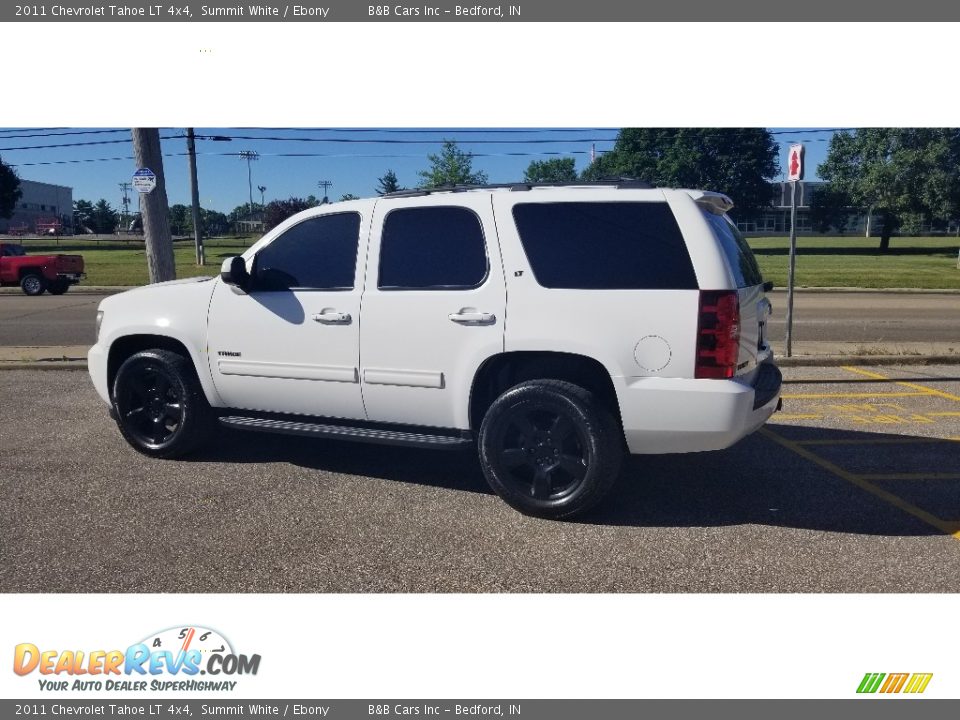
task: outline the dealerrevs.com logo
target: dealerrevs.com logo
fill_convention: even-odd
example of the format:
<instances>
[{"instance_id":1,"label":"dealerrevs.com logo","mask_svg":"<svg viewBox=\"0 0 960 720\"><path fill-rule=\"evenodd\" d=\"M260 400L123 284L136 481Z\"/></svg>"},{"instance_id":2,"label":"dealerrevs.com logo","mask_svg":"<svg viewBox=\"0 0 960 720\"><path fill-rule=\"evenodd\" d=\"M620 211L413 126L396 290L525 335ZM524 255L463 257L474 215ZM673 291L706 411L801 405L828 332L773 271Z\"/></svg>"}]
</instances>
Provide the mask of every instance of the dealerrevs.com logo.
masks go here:
<instances>
[{"instance_id":1,"label":"dealerrevs.com logo","mask_svg":"<svg viewBox=\"0 0 960 720\"><path fill-rule=\"evenodd\" d=\"M13 668L17 675L26 677L36 674L40 689L46 691L102 691L125 692L160 691L233 691L237 685L236 676L257 675L261 659L259 654L237 654L227 639L215 630L197 626L170 628L150 635L122 650L68 650L42 649L31 643L21 643L15 646Z\"/></svg>"}]
</instances>

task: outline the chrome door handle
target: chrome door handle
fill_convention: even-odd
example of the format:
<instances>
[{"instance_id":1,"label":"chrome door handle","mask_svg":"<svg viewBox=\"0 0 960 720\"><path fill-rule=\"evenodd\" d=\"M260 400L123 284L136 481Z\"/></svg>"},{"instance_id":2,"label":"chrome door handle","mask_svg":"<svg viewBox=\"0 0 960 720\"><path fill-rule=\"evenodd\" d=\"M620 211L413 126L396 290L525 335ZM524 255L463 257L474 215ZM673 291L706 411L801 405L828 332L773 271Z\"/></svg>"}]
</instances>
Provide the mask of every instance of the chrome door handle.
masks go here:
<instances>
[{"instance_id":1,"label":"chrome door handle","mask_svg":"<svg viewBox=\"0 0 960 720\"><path fill-rule=\"evenodd\" d=\"M313 315L312 318L315 322L331 325L340 325L349 324L352 319L350 313L343 313L333 310L328 309Z\"/></svg>"},{"instance_id":2,"label":"chrome door handle","mask_svg":"<svg viewBox=\"0 0 960 720\"><path fill-rule=\"evenodd\" d=\"M492 313L480 312L464 309L456 313L452 313L448 316L449 320L460 324L471 325L489 325L495 323L497 317Z\"/></svg>"}]
</instances>

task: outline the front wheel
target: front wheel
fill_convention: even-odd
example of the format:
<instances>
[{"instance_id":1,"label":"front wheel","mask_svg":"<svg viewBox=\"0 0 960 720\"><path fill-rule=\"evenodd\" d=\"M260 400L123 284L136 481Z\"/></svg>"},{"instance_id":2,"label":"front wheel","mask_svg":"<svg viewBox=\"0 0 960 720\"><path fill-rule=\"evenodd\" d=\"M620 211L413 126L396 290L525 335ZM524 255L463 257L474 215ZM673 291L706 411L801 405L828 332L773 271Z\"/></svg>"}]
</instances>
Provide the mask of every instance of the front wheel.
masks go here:
<instances>
[{"instance_id":1,"label":"front wheel","mask_svg":"<svg viewBox=\"0 0 960 720\"><path fill-rule=\"evenodd\" d=\"M140 452L151 457L170 458L186 455L196 449L206 441L212 432L215 419L190 360L169 350L151 349L132 354L120 367L113 383L112 400L118 426L126 441Z\"/></svg>"},{"instance_id":2,"label":"front wheel","mask_svg":"<svg viewBox=\"0 0 960 720\"><path fill-rule=\"evenodd\" d=\"M40 275L32 273L26 275L22 278L20 283L22 291L29 296L40 296L47 288L47 284L45 279Z\"/></svg>"},{"instance_id":3,"label":"front wheel","mask_svg":"<svg viewBox=\"0 0 960 720\"><path fill-rule=\"evenodd\" d=\"M525 514L554 519L569 518L587 511L601 501L615 484L623 457L622 433L614 416L593 394L574 384L557 380L532 380L506 390L489 408L482 423L478 441L482 468L489 484L504 501Z\"/></svg>"}]
</instances>

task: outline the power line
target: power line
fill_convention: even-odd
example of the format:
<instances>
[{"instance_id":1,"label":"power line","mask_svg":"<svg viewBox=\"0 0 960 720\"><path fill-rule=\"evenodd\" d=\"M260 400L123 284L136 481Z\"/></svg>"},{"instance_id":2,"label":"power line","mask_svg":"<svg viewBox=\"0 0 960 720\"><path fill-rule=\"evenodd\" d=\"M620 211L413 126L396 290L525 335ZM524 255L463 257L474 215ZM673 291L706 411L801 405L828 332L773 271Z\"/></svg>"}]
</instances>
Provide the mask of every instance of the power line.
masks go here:
<instances>
[{"instance_id":1,"label":"power line","mask_svg":"<svg viewBox=\"0 0 960 720\"><path fill-rule=\"evenodd\" d=\"M129 143L132 141L128 138L120 140L110 140L90 141L74 143L51 144L47 145L15 147L0 148L0 152L52 149L68 147L77 147ZM180 139L185 137L185 135L179 135L175 136L167 136L161 137L161 140L172 139Z\"/></svg>"},{"instance_id":2,"label":"power line","mask_svg":"<svg viewBox=\"0 0 960 720\"><path fill-rule=\"evenodd\" d=\"M55 137L83 135L129 133L129 129L112 129L108 130L79 130L64 132L47 132L17 131L29 134L9 135L2 136L4 140L11 139L15 139L41 137Z\"/></svg>"}]
</instances>

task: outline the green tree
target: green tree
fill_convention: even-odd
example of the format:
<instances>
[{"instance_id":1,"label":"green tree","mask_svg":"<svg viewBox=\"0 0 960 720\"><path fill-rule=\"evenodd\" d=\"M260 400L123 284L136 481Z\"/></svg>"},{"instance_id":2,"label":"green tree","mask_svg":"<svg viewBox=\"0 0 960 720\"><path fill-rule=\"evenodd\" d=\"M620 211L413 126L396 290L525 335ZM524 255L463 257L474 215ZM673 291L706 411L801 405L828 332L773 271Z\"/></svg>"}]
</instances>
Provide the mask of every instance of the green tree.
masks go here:
<instances>
[{"instance_id":1,"label":"green tree","mask_svg":"<svg viewBox=\"0 0 960 720\"><path fill-rule=\"evenodd\" d=\"M117 224L117 214L108 201L101 198L93 207L90 226L97 234L111 234L115 232Z\"/></svg>"},{"instance_id":2,"label":"green tree","mask_svg":"<svg viewBox=\"0 0 960 720\"><path fill-rule=\"evenodd\" d=\"M230 227L230 221L227 215L217 211L201 209L201 221L203 228L203 234L208 237L223 235L229 231ZM192 216L190 231L192 232Z\"/></svg>"},{"instance_id":3,"label":"green tree","mask_svg":"<svg viewBox=\"0 0 960 720\"><path fill-rule=\"evenodd\" d=\"M169 222L172 235L186 235L192 231L192 210L185 205L181 204L176 204L169 207Z\"/></svg>"},{"instance_id":4,"label":"green tree","mask_svg":"<svg viewBox=\"0 0 960 720\"><path fill-rule=\"evenodd\" d=\"M361 198L358 196L351 193L346 193L348 194L344 194L340 197L340 201L356 200Z\"/></svg>"},{"instance_id":5,"label":"green tree","mask_svg":"<svg viewBox=\"0 0 960 720\"><path fill-rule=\"evenodd\" d=\"M838 133L832 137L826 160L817 168L829 191L847 197L852 204L881 219L882 225L879 248L881 252L888 250L891 236L901 225L913 230L923 221L942 223L956 217L960 208L960 128L870 128Z\"/></svg>"},{"instance_id":6,"label":"green tree","mask_svg":"<svg viewBox=\"0 0 960 720\"><path fill-rule=\"evenodd\" d=\"M13 214L17 202L22 196L22 192L20 188L20 181L15 171L9 166L3 163L0 158L0 218L9 219Z\"/></svg>"},{"instance_id":7,"label":"green tree","mask_svg":"<svg viewBox=\"0 0 960 720\"><path fill-rule=\"evenodd\" d=\"M305 199L292 197L285 200L274 200L266 206L264 213L264 219L265 229L269 230L295 214L313 206Z\"/></svg>"},{"instance_id":8,"label":"green tree","mask_svg":"<svg viewBox=\"0 0 960 720\"><path fill-rule=\"evenodd\" d=\"M420 187L437 187L445 185L480 185L488 183L488 176L483 171L474 171L472 167L473 156L469 153L461 150L454 141L445 140L439 154L429 154L428 159L431 164L430 168L417 172L421 180Z\"/></svg>"},{"instance_id":9,"label":"green tree","mask_svg":"<svg viewBox=\"0 0 960 720\"><path fill-rule=\"evenodd\" d=\"M382 177L378 178L378 185L375 190L378 195L382 195L402 190L399 184L398 179L395 173L392 169L388 169Z\"/></svg>"},{"instance_id":10,"label":"green tree","mask_svg":"<svg viewBox=\"0 0 960 720\"><path fill-rule=\"evenodd\" d=\"M535 160L530 163L524 173L524 181L528 183L545 182L568 182L577 180L574 158L552 158L547 160Z\"/></svg>"},{"instance_id":11,"label":"green tree","mask_svg":"<svg viewBox=\"0 0 960 720\"><path fill-rule=\"evenodd\" d=\"M761 128L627 128L620 131L613 150L597 158L583 173L583 179L596 180L612 177L628 177L651 182L657 185L719 191L730 195L740 211L746 214L769 205L771 194L769 181L778 173L778 147L768 130Z\"/></svg>"},{"instance_id":12,"label":"green tree","mask_svg":"<svg viewBox=\"0 0 960 720\"><path fill-rule=\"evenodd\" d=\"M84 228L92 230L91 224L94 208L93 204L86 200L81 199L74 202L73 213L73 220L74 232L84 232Z\"/></svg>"},{"instance_id":13,"label":"green tree","mask_svg":"<svg viewBox=\"0 0 960 720\"><path fill-rule=\"evenodd\" d=\"M231 212L229 216L231 223L235 223L241 220L248 220L253 216L260 213L263 209L261 206L255 203L252 205L248 202L234 208Z\"/></svg>"},{"instance_id":14,"label":"green tree","mask_svg":"<svg viewBox=\"0 0 960 720\"><path fill-rule=\"evenodd\" d=\"M844 193L825 185L816 188L810 203L812 224L815 230L822 234L829 232L844 233L848 220L851 204L849 197Z\"/></svg>"}]
</instances>

